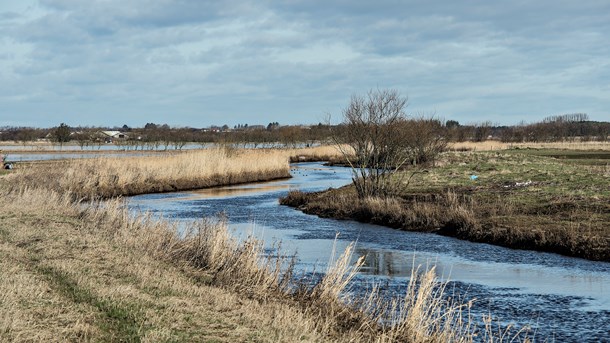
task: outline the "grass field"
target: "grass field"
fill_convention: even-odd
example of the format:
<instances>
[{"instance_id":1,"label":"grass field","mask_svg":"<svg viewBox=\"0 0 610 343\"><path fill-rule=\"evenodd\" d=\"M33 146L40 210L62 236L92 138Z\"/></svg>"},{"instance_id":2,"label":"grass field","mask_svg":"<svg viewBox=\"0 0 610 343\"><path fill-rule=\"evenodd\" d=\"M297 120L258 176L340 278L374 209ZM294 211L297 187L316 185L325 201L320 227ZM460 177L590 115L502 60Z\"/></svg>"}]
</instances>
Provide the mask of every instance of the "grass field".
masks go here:
<instances>
[{"instance_id":1,"label":"grass field","mask_svg":"<svg viewBox=\"0 0 610 343\"><path fill-rule=\"evenodd\" d=\"M491 243L515 248L547 251L596 260L610 261L610 151L580 151L520 149L489 152L449 152L444 154L436 167L431 167L416 175L398 197L390 199L372 199L358 200L352 187L313 194L293 192L281 202L298 207L307 212L332 217L356 219L403 229L434 232L474 241Z\"/></svg>"}]
</instances>

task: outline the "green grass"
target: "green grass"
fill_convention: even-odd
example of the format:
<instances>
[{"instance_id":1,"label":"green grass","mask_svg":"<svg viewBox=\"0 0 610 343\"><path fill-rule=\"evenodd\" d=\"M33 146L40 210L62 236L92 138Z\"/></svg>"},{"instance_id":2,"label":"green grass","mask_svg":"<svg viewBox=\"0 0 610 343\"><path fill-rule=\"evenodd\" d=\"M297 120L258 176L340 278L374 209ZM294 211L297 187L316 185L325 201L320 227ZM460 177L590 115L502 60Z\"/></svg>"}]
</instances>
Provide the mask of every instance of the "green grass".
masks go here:
<instances>
[{"instance_id":1,"label":"green grass","mask_svg":"<svg viewBox=\"0 0 610 343\"><path fill-rule=\"evenodd\" d=\"M127 304L120 304L111 300L101 298L95 295L88 289L80 286L66 273L49 266L43 266L36 263L35 268L40 274L44 275L53 287L61 294L77 304L86 304L95 308L99 311L100 317L98 324L105 334L107 341L136 342L140 342L143 325L142 315L136 306ZM34 262L38 262L35 257Z\"/></svg>"},{"instance_id":2,"label":"green grass","mask_svg":"<svg viewBox=\"0 0 610 343\"><path fill-rule=\"evenodd\" d=\"M460 238L518 248L540 250L599 260L610 260L610 168L607 162L608 153L603 152L523 149L494 152L449 152L442 155L437 166L426 168L427 173L417 173L392 202L380 205L379 202L358 200L350 187L311 195L292 193L283 203L300 208L307 212L328 217L349 218L409 230L438 232ZM414 170L408 170L404 173L412 174Z\"/></svg>"}]
</instances>

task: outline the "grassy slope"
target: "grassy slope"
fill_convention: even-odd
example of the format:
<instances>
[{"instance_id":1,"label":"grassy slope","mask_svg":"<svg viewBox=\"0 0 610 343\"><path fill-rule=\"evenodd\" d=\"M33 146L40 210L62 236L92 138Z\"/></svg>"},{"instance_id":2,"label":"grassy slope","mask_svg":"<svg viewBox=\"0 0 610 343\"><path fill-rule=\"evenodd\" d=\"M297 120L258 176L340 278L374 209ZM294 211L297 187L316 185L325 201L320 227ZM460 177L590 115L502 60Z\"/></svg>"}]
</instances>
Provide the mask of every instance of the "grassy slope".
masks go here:
<instances>
[{"instance_id":1,"label":"grassy slope","mask_svg":"<svg viewBox=\"0 0 610 343\"><path fill-rule=\"evenodd\" d=\"M105 230L82 218L69 206L28 207L25 203L14 202L10 204L3 201L0 216L0 331L0 341L208 341L228 342L243 341L274 341L282 337L287 341L300 340L303 328L296 328L287 321L270 318L268 312L281 311L282 307L264 306L237 294L206 284L206 276L180 268L113 240L104 234ZM308 333L304 339L316 337Z\"/></svg>"},{"instance_id":2,"label":"grassy slope","mask_svg":"<svg viewBox=\"0 0 610 343\"><path fill-rule=\"evenodd\" d=\"M606 163L609 152L584 153L531 150L522 151L447 153L443 158L439 167L428 169L428 173L418 174L398 198L384 201L377 199L355 201L355 195L350 187L311 195L294 193L282 202L299 207L307 212L331 217L350 218L411 230L433 231L474 241L486 242L518 248L548 251L592 259L610 261L610 170ZM469 178L474 174L479 178L474 181Z\"/></svg>"}]
</instances>

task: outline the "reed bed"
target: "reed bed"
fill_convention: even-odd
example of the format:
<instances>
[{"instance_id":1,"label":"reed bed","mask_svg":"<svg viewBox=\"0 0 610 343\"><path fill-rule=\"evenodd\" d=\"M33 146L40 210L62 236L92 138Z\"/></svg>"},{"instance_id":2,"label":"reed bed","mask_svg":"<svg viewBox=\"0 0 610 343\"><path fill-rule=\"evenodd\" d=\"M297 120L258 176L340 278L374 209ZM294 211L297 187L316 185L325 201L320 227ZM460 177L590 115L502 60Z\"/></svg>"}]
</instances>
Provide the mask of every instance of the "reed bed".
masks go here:
<instances>
[{"instance_id":1,"label":"reed bed","mask_svg":"<svg viewBox=\"0 0 610 343\"><path fill-rule=\"evenodd\" d=\"M340 149L335 145L323 145L319 146L306 148L294 149L288 149L287 152L289 155L291 162L300 162L323 161L329 161L331 162L336 161L343 160L343 156ZM341 149L349 149L348 147L344 147Z\"/></svg>"},{"instance_id":2,"label":"reed bed","mask_svg":"<svg viewBox=\"0 0 610 343\"><path fill-rule=\"evenodd\" d=\"M225 149L191 151L175 154L166 154L162 156L146 156L130 158L117 158L107 157L88 159L78 159L52 163L34 164L23 167L9 180L18 185L22 184L42 187L72 194L81 199L108 198L117 196L141 194L145 193L174 191L270 180L290 177L286 152L270 150L262 150L230 151Z\"/></svg>"},{"instance_id":3,"label":"reed bed","mask_svg":"<svg viewBox=\"0 0 610 343\"><path fill-rule=\"evenodd\" d=\"M177 152L160 153L154 156L128 157L105 157L23 164L9 178L10 183L17 186L24 185L47 188L71 194L80 199L108 198L148 193L177 191L271 180L290 177L289 161L319 161L334 158L339 154L334 147L326 146L298 149L239 149L228 147Z\"/></svg>"}]
</instances>

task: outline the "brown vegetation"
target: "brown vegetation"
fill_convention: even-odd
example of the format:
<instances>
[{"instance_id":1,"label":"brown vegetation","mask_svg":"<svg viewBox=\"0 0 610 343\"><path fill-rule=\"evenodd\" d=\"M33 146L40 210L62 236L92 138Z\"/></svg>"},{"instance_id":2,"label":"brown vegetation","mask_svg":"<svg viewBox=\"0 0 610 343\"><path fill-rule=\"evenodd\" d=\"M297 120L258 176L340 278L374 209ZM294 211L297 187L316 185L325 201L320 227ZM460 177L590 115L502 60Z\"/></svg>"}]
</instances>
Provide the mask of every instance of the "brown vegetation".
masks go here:
<instances>
[{"instance_id":1,"label":"brown vegetation","mask_svg":"<svg viewBox=\"0 0 610 343\"><path fill-rule=\"evenodd\" d=\"M46 188L69 193L81 199L109 198L119 196L187 190L270 180L290 177L289 161L317 161L335 159L340 155L335 147L325 146L308 148L296 149L240 149L229 147L156 154L152 156L126 157L98 157L100 158L46 161L19 163L16 171L7 179L12 186L19 187L23 185Z\"/></svg>"},{"instance_id":2,"label":"brown vegetation","mask_svg":"<svg viewBox=\"0 0 610 343\"><path fill-rule=\"evenodd\" d=\"M448 149L452 151L492 151L514 149L553 149L576 150L585 150L589 151L598 150L606 151L610 150L610 142L599 142L591 141L583 142L579 141L551 142L539 142L517 143L510 143L493 140L489 140L482 142L457 142L448 144Z\"/></svg>"},{"instance_id":3,"label":"brown vegetation","mask_svg":"<svg viewBox=\"0 0 610 343\"><path fill-rule=\"evenodd\" d=\"M263 181L290 177L287 152L279 150L261 150L211 149L156 156L147 156L128 158L117 158L107 157L69 160L56 162L22 165L19 171L11 175L10 182L15 186L25 185L48 188L59 192L71 194L81 199L108 198L117 196L193 189L250 182Z\"/></svg>"},{"instance_id":4,"label":"brown vegetation","mask_svg":"<svg viewBox=\"0 0 610 343\"><path fill-rule=\"evenodd\" d=\"M396 197L385 198L369 197L360 200L352 186L310 194L294 191L281 200L282 204L296 207L308 213L327 217L358 220L407 230L433 232L473 241L489 243L515 248L552 252L595 260L610 261L610 182L607 164L586 160L557 159L537 155L535 150L530 156L513 152L509 154L461 153L445 154L441 167L429 169L414 178L409 188ZM476 180L469 179L472 174L478 175Z\"/></svg>"}]
</instances>

